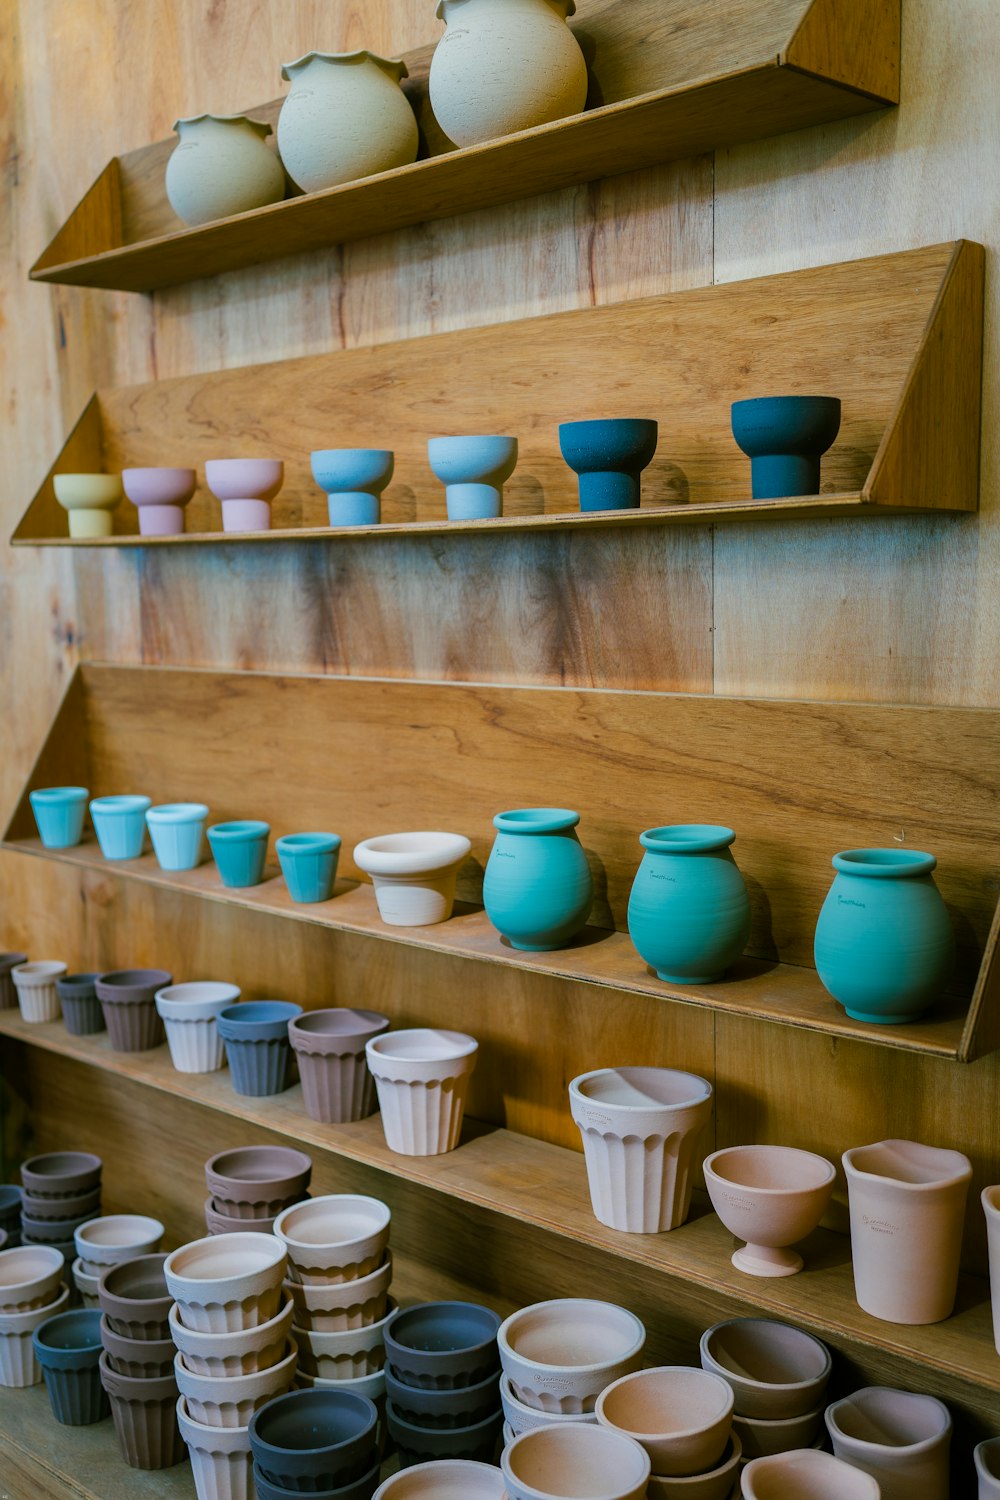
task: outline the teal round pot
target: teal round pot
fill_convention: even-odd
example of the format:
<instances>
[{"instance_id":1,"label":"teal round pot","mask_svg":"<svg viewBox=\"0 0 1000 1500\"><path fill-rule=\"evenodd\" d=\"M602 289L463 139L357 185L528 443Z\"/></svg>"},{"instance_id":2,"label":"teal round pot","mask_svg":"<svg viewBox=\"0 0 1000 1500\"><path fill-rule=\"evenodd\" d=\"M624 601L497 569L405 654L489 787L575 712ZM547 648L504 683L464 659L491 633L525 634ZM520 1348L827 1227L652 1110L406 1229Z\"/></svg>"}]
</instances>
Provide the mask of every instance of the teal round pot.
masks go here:
<instances>
[{"instance_id":1,"label":"teal round pot","mask_svg":"<svg viewBox=\"0 0 1000 1500\"><path fill-rule=\"evenodd\" d=\"M658 441L658 423L648 419L606 419L564 423L559 426L560 449L565 463L579 475L579 499L581 511L619 510L639 507L641 497L641 474L654 457Z\"/></svg>"},{"instance_id":2,"label":"teal round pot","mask_svg":"<svg viewBox=\"0 0 1000 1500\"><path fill-rule=\"evenodd\" d=\"M57 1315L40 1324L33 1332L32 1343L36 1358L42 1369L53 1414L57 1422L66 1425L91 1425L110 1415L110 1406L100 1378L99 1368L102 1346L100 1328L102 1315L99 1310L78 1310Z\"/></svg>"},{"instance_id":3,"label":"teal round pot","mask_svg":"<svg viewBox=\"0 0 1000 1500\"><path fill-rule=\"evenodd\" d=\"M90 803L90 811L101 852L106 860L112 861L138 858L142 854L146 829L145 816L151 805L151 798L139 795L114 795L93 799Z\"/></svg>"},{"instance_id":4,"label":"teal round pot","mask_svg":"<svg viewBox=\"0 0 1000 1500\"><path fill-rule=\"evenodd\" d=\"M289 835L278 839L275 846L282 872L292 900L297 903L310 904L326 901L331 897L336 877L341 839L338 835L326 833L302 833Z\"/></svg>"},{"instance_id":5,"label":"teal round pot","mask_svg":"<svg viewBox=\"0 0 1000 1500\"><path fill-rule=\"evenodd\" d=\"M720 978L742 953L750 933L750 905L745 883L729 849L736 837L732 829L713 825L673 825L648 830L639 837L645 852L633 884L628 907L628 929L635 948L661 979L672 984L705 984Z\"/></svg>"},{"instance_id":6,"label":"teal round pot","mask_svg":"<svg viewBox=\"0 0 1000 1500\"><path fill-rule=\"evenodd\" d=\"M216 1026L224 1043L234 1091L242 1096L263 1097L283 1092L287 1086L291 1052L287 1024L302 1014L302 1007L292 1003L266 1000L245 1002L229 1006L218 1014Z\"/></svg>"},{"instance_id":7,"label":"teal round pot","mask_svg":"<svg viewBox=\"0 0 1000 1500\"><path fill-rule=\"evenodd\" d=\"M820 490L821 456L835 441L841 425L841 401L836 397L796 395L754 398L733 403L731 410L732 433L739 447L751 460L752 498L765 499L818 494Z\"/></svg>"},{"instance_id":8,"label":"teal round pot","mask_svg":"<svg viewBox=\"0 0 1000 1500\"><path fill-rule=\"evenodd\" d=\"M819 915L814 944L815 965L822 983L852 1019L883 1024L903 1024L917 1019L941 998L954 968L955 942L952 921L932 875L937 862L934 855L914 850L873 848L843 851L832 858L836 876Z\"/></svg>"},{"instance_id":9,"label":"teal round pot","mask_svg":"<svg viewBox=\"0 0 1000 1500\"><path fill-rule=\"evenodd\" d=\"M151 807L145 815L156 859L164 871L180 871L196 868L202 859L204 829L208 814L207 805L195 803L174 803Z\"/></svg>"},{"instance_id":10,"label":"teal round pot","mask_svg":"<svg viewBox=\"0 0 1000 1500\"><path fill-rule=\"evenodd\" d=\"M89 792L86 788L74 786L65 786L35 790L28 794L42 844L47 848L67 848L80 844Z\"/></svg>"},{"instance_id":11,"label":"teal round pot","mask_svg":"<svg viewBox=\"0 0 1000 1500\"><path fill-rule=\"evenodd\" d=\"M548 951L565 947L586 923L593 903L593 884L587 859L575 830L581 815L568 809L534 808L508 811L493 817L497 836L487 864L483 887L483 899L489 921L514 947L523 951Z\"/></svg>"},{"instance_id":12,"label":"teal round pot","mask_svg":"<svg viewBox=\"0 0 1000 1500\"><path fill-rule=\"evenodd\" d=\"M259 884L263 878L270 828L264 821L244 820L214 825L208 829L208 839L222 883L228 888L244 888Z\"/></svg>"}]
</instances>

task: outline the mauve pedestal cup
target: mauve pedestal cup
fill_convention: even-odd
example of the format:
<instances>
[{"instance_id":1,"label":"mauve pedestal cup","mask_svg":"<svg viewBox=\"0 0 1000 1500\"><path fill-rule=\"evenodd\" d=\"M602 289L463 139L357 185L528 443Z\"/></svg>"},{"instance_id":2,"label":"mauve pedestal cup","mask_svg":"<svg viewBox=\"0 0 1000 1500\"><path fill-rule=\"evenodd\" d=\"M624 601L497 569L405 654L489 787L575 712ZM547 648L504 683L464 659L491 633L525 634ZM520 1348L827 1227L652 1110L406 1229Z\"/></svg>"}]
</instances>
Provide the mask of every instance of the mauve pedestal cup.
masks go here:
<instances>
[{"instance_id":1,"label":"mauve pedestal cup","mask_svg":"<svg viewBox=\"0 0 1000 1500\"><path fill-rule=\"evenodd\" d=\"M978 1486L978 1500L1000 1500L1000 1437L979 1443L974 1450L974 1457Z\"/></svg>"},{"instance_id":2,"label":"mauve pedestal cup","mask_svg":"<svg viewBox=\"0 0 1000 1500\"><path fill-rule=\"evenodd\" d=\"M430 1391L456 1390L477 1385L498 1371L501 1360L496 1338L502 1321L491 1309L475 1304L453 1301L420 1304L397 1312L387 1326L385 1333L386 1362L389 1372L403 1384Z\"/></svg>"},{"instance_id":3,"label":"mauve pedestal cup","mask_svg":"<svg viewBox=\"0 0 1000 1500\"><path fill-rule=\"evenodd\" d=\"M16 1008L17 1004L17 995L12 976L12 970L28 962L27 954L10 952L0 954L0 1010Z\"/></svg>"},{"instance_id":4,"label":"mauve pedestal cup","mask_svg":"<svg viewBox=\"0 0 1000 1500\"><path fill-rule=\"evenodd\" d=\"M66 972L66 964L59 961L32 961L14 968L11 972L16 991L19 1008L23 1021L31 1023L44 1023L60 1019L60 1009L56 983Z\"/></svg>"},{"instance_id":5,"label":"mauve pedestal cup","mask_svg":"<svg viewBox=\"0 0 1000 1500\"><path fill-rule=\"evenodd\" d=\"M273 1218L285 1208L306 1194L311 1179L312 1161L308 1155L291 1147L260 1145L240 1147L213 1155L205 1163L206 1183L218 1213L239 1219Z\"/></svg>"},{"instance_id":6,"label":"mauve pedestal cup","mask_svg":"<svg viewBox=\"0 0 1000 1500\"><path fill-rule=\"evenodd\" d=\"M242 1096L263 1097L283 1092L289 1086L289 1073L292 1055L288 1035L288 1022L302 1013L302 1007L291 1003L275 1001L251 1001L228 1007L219 1013L216 1023L220 1037L224 1042L234 1091Z\"/></svg>"},{"instance_id":7,"label":"mauve pedestal cup","mask_svg":"<svg viewBox=\"0 0 1000 1500\"><path fill-rule=\"evenodd\" d=\"M33 1197L45 1197L66 1200L100 1187L103 1162L100 1157L88 1152L61 1151L42 1154L25 1160L20 1167L23 1191Z\"/></svg>"},{"instance_id":8,"label":"mauve pedestal cup","mask_svg":"<svg viewBox=\"0 0 1000 1500\"><path fill-rule=\"evenodd\" d=\"M289 1041L297 1056L306 1112L312 1119L325 1123L346 1123L369 1117L375 1106L375 1085L367 1064L365 1050L368 1040L387 1031L390 1024L389 1018L376 1012L343 1008L330 1008L306 1012L288 1023Z\"/></svg>"},{"instance_id":9,"label":"mauve pedestal cup","mask_svg":"<svg viewBox=\"0 0 1000 1500\"><path fill-rule=\"evenodd\" d=\"M173 1374L156 1379L135 1380L117 1373L111 1368L105 1352L100 1361L101 1380L109 1397L116 1435L122 1457L130 1467L146 1470L157 1470L172 1467L186 1459L187 1451L178 1426L176 1408L179 1393Z\"/></svg>"},{"instance_id":10,"label":"mauve pedestal cup","mask_svg":"<svg viewBox=\"0 0 1000 1500\"><path fill-rule=\"evenodd\" d=\"M597 1221L620 1231L649 1234L671 1230L684 1222L689 1212L697 1143L712 1113L712 1085L696 1075L668 1069L638 1068L600 1069L575 1078L569 1088L571 1114L581 1133L593 1209Z\"/></svg>"},{"instance_id":11,"label":"mauve pedestal cup","mask_svg":"<svg viewBox=\"0 0 1000 1500\"><path fill-rule=\"evenodd\" d=\"M134 1052L151 1050L164 1042L163 1025L155 1005L156 992L172 984L172 977L168 972L152 969L135 969L106 972L97 979L95 989L100 1001L113 1051Z\"/></svg>"},{"instance_id":12,"label":"mauve pedestal cup","mask_svg":"<svg viewBox=\"0 0 1000 1500\"><path fill-rule=\"evenodd\" d=\"M952 1424L948 1408L934 1397L871 1386L858 1391L826 1408L826 1424L836 1457L873 1477L880 1486L882 1500L950 1500L949 1465Z\"/></svg>"},{"instance_id":13,"label":"mauve pedestal cup","mask_svg":"<svg viewBox=\"0 0 1000 1500\"><path fill-rule=\"evenodd\" d=\"M105 1030L105 1021L102 1007L96 993L96 983L100 975L96 973L76 973L66 975L56 981L56 988L61 1007L63 1020L68 1033L75 1036L92 1035Z\"/></svg>"},{"instance_id":14,"label":"mauve pedestal cup","mask_svg":"<svg viewBox=\"0 0 1000 1500\"><path fill-rule=\"evenodd\" d=\"M554 1424L521 1434L504 1451L500 1459L509 1500L547 1500L551 1497L596 1497L600 1500L644 1500L651 1472L649 1457L643 1448L629 1437L599 1426Z\"/></svg>"},{"instance_id":15,"label":"mauve pedestal cup","mask_svg":"<svg viewBox=\"0 0 1000 1500\"><path fill-rule=\"evenodd\" d=\"M991 1186L984 1189L981 1196L981 1201L986 1219L987 1229L989 1264L994 1341L998 1354L1000 1354L1000 1186Z\"/></svg>"},{"instance_id":16,"label":"mauve pedestal cup","mask_svg":"<svg viewBox=\"0 0 1000 1500\"><path fill-rule=\"evenodd\" d=\"M258 1468L267 1482L287 1489L308 1493L338 1488L355 1481L370 1470L375 1458L378 1418L377 1408L368 1398L356 1394L316 1389L293 1391L268 1403L255 1413L249 1424L250 1445Z\"/></svg>"},{"instance_id":17,"label":"mauve pedestal cup","mask_svg":"<svg viewBox=\"0 0 1000 1500\"><path fill-rule=\"evenodd\" d=\"M139 1257L108 1268L100 1278L98 1289L99 1305L113 1331L124 1337L137 1340L158 1341L170 1338L169 1313L174 1299L167 1286L164 1270L166 1255L158 1253Z\"/></svg>"},{"instance_id":18,"label":"mauve pedestal cup","mask_svg":"<svg viewBox=\"0 0 1000 1500\"><path fill-rule=\"evenodd\" d=\"M248 1427L230 1428L211 1427L195 1421L187 1410L185 1397L179 1396L176 1407L176 1417L181 1436L187 1446L198 1500L254 1500L253 1479Z\"/></svg>"},{"instance_id":19,"label":"mauve pedestal cup","mask_svg":"<svg viewBox=\"0 0 1000 1500\"><path fill-rule=\"evenodd\" d=\"M704 1331L700 1343L701 1367L723 1377L734 1391L734 1414L766 1419L801 1417L821 1404L833 1366L829 1350L817 1339L802 1330L774 1320L759 1318L743 1318L723 1321Z\"/></svg>"},{"instance_id":20,"label":"mauve pedestal cup","mask_svg":"<svg viewBox=\"0 0 1000 1500\"><path fill-rule=\"evenodd\" d=\"M500 1442L504 1416L499 1409L474 1424L465 1427L433 1428L404 1421L390 1398L386 1404L386 1419L389 1435L395 1446L401 1467L410 1467L436 1459L461 1459L480 1462L494 1462Z\"/></svg>"},{"instance_id":21,"label":"mauve pedestal cup","mask_svg":"<svg viewBox=\"0 0 1000 1500\"><path fill-rule=\"evenodd\" d=\"M832 1164L818 1155L795 1148L767 1145L727 1147L713 1153L702 1163L706 1184L715 1213L730 1232L747 1242L732 1255L732 1264L746 1275L769 1278L782 1277L800 1272L804 1259L790 1247L808 1236L818 1225L833 1189L836 1173Z\"/></svg>"},{"instance_id":22,"label":"mauve pedestal cup","mask_svg":"<svg viewBox=\"0 0 1000 1500\"><path fill-rule=\"evenodd\" d=\"M100 1330L101 1313L84 1310L60 1314L40 1325L33 1333L34 1352L43 1372L53 1414L60 1424L78 1426L91 1425L104 1419L109 1413L109 1403L100 1380L99 1365L102 1349Z\"/></svg>"},{"instance_id":23,"label":"mauve pedestal cup","mask_svg":"<svg viewBox=\"0 0 1000 1500\"><path fill-rule=\"evenodd\" d=\"M855 1291L860 1308L883 1321L912 1325L936 1323L952 1315L956 1293L964 1222L964 1208L973 1168L963 1153L900 1140L889 1140L845 1152L842 1157L848 1184Z\"/></svg>"},{"instance_id":24,"label":"mauve pedestal cup","mask_svg":"<svg viewBox=\"0 0 1000 1500\"><path fill-rule=\"evenodd\" d=\"M375 1079L386 1143L395 1153L420 1157L441 1154L455 1149L460 1139L468 1082L477 1062L478 1042L463 1033L419 1028L378 1035L366 1044L368 1066Z\"/></svg>"},{"instance_id":25,"label":"mauve pedestal cup","mask_svg":"<svg viewBox=\"0 0 1000 1500\"><path fill-rule=\"evenodd\" d=\"M806 1448L750 1461L742 1471L741 1482L743 1500L806 1500L881 1500L880 1485L870 1475L824 1452Z\"/></svg>"}]
</instances>

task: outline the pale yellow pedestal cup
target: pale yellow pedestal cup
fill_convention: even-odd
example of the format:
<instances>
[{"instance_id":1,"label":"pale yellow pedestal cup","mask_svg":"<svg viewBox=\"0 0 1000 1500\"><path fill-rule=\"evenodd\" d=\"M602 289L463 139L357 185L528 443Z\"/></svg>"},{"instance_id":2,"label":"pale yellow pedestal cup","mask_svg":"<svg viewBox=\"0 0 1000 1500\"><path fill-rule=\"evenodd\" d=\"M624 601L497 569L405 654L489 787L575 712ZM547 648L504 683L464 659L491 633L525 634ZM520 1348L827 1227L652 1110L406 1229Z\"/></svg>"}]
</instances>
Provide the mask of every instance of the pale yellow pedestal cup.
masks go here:
<instances>
[{"instance_id":1,"label":"pale yellow pedestal cup","mask_svg":"<svg viewBox=\"0 0 1000 1500\"><path fill-rule=\"evenodd\" d=\"M69 473L52 476L57 501L68 513L70 537L79 539L111 536L113 527L111 513L123 498L121 475L98 473Z\"/></svg>"}]
</instances>

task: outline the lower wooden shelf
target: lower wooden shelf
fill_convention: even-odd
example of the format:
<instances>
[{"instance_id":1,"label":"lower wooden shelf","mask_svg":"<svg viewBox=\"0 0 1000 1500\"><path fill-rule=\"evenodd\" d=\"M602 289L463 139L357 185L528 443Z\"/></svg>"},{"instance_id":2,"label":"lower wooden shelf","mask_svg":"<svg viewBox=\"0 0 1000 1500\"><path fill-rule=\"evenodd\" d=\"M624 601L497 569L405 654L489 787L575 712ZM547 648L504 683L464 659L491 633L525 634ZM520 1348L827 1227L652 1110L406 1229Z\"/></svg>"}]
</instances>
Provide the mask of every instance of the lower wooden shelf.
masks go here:
<instances>
[{"instance_id":1,"label":"lower wooden shelf","mask_svg":"<svg viewBox=\"0 0 1000 1500\"><path fill-rule=\"evenodd\" d=\"M46 849L37 837L5 840L5 849L182 892L201 899L235 904L268 914L477 961L520 968L560 978L865 1041L953 1060L960 1052L968 1000L953 999L951 1008L907 1025L883 1026L852 1020L825 990L814 969L744 957L720 983L673 987L657 978L640 958L626 932L588 926L569 948L547 953L527 953L514 949L499 935L481 908L460 905L451 919L437 926L412 928L386 926L379 917L373 887L348 880L338 881L333 899L320 904L293 903L278 868L269 866L260 885L236 890L224 887L212 862L186 872L163 872L152 853L129 861L106 861L93 839L64 850Z\"/></svg>"},{"instance_id":2,"label":"lower wooden shelf","mask_svg":"<svg viewBox=\"0 0 1000 1500\"><path fill-rule=\"evenodd\" d=\"M754 1281L731 1266L732 1237L704 1205L696 1205L687 1224L670 1234L643 1236L622 1234L604 1227L592 1215L582 1154L492 1126L469 1122L461 1147L439 1158L406 1158L387 1150L378 1116L349 1126L322 1125L305 1115L299 1085L271 1098L253 1099L235 1095L227 1072L191 1076L174 1071L166 1046L138 1055L112 1052L107 1035L71 1037L61 1023L26 1024L15 1010L0 1011L0 1036L66 1056L177 1098L184 1098L327 1153L371 1167L415 1186L506 1217L529 1229L609 1256L609 1295L614 1295L615 1262L663 1277L663 1296L705 1293L721 1317L755 1312L792 1321L859 1359L874 1354L899 1364L895 1377L935 1391L943 1399L996 1411L1000 1392L1000 1361L993 1340L988 1284L971 1277L962 1283L955 1315L939 1325L913 1328L881 1322L864 1313L855 1302L848 1238L821 1229L805 1243L806 1270L790 1279Z\"/></svg>"}]
</instances>

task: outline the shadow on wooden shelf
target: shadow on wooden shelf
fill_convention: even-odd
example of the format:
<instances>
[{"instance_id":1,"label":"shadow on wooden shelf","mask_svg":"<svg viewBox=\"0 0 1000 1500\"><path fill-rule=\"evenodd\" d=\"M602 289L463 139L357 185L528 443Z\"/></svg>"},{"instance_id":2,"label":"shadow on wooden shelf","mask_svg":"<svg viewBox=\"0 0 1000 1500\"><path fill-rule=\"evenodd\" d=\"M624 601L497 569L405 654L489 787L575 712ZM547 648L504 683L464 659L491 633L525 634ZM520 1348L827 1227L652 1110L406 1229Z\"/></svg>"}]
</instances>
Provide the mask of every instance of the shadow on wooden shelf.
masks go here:
<instances>
[{"instance_id":1,"label":"shadow on wooden shelf","mask_svg":"<svg viewBox=\"0 0 1000 1500\"><path fill-rule=\"evenodd\" d=\"M30 273L37 280L140 292L534 195L879 108L898 100L900 0L775 0L727 0L724 22L699 0L580 0L575 25L591 69L590 112L459 151L441 136L427 101L427 79L433 47L409 55L407 91L423 128L423 161L376 176L195 228L185 228L165 200L164 169L176 140L161 141L112 160L52 240ZM275 123L282 99L252 108L254 116Z\"/></svg>"},{"instance_id":2,"label":"shadow on wooden shelf","mask_svg":"<svg viewBox=\"0 0 1000 1500\"><path fill-rule=\"evenodd\" d=\"M139 881L188 895L485 964L505 966L953 1060L969 1061L996 1046L995 955L1000 932L993 882L997 828L991 777L1000 749L1000 711L893 707L310 677L84 664L70 685L6 835L6 848L108 877ZM957 920L963 993L909 1026L880 1026L854 1021L827 995L811 964L817 915L832 878L830 858L840 848L887 845L902 827L909 843L937 854L941 889ZM309 826L330 828L344 837L337 895L325 904L295 905L276 871L253 889L227 890L210 862L190 872L164 873L153 857L106 863L92 838L68 850L45 850L35 835L28 790L61 783L87 785L93 795L140 790L157 801L198 800L210 805L212 820L263 816L277 836ZM746 956L725 980L705 986L669 987L644 967L627 934L626 909L643 827L660 823L668 820L724 823L738 833L736 854L751 891L753 926ZM492 839L491 814L506 806L551 804L554 765L561 795L582 811L581 834L597 879L593 925L580 942L552 953L519 953L498 936L481 907L481 881ZM380 922L371 885L361 882L349 850L361 837L406 826L458 828L473 836L472 856L460 875L461 904L451 921L427 928L392 928ZM240 772L234 779L231 747L239 745Z\"/></svg>"},{"instance_id":3,"label":"shadow on wooden shelf","mask_svg":"<svg viewBox=\"0 0 1000 1500\"><path fill-rule=\"evenodd\" d=\"M181 546L348 539L601 529L938 511L973 512L978 508L983 274L983 247L964 241L914 251L479 328L98 392L92 397L14 533L14 544ZM141 537L133 505L119 505L112 538L71 541L52 484L54 474L160 464L166 456L202 469L206 460L235 454L283 459L286 483L271 507L275 531L237 536L219 533L219 502L201 488L186 510L188 532L178 537ZM756 502L747 498L750 465L731 437L731 401L774 392L837 394L844 415L837 442L823 460L822 494ZM557 429L563 420L637 415L665 418L658 454L643 477L644 505L632 512L579 513L576 478L561 458ZM506 487L502 519L447 522L443 487L432 483L425 443L442 426L454 432L512 432L519 437L519 465ZM395 477L383 497L381 526L331 530L325 497L311 477L310 452L330 446L332 410L341 445L395 448ZM602 371L608 378L581 381L581 370Z\"/></svg>"}]
</instances>

